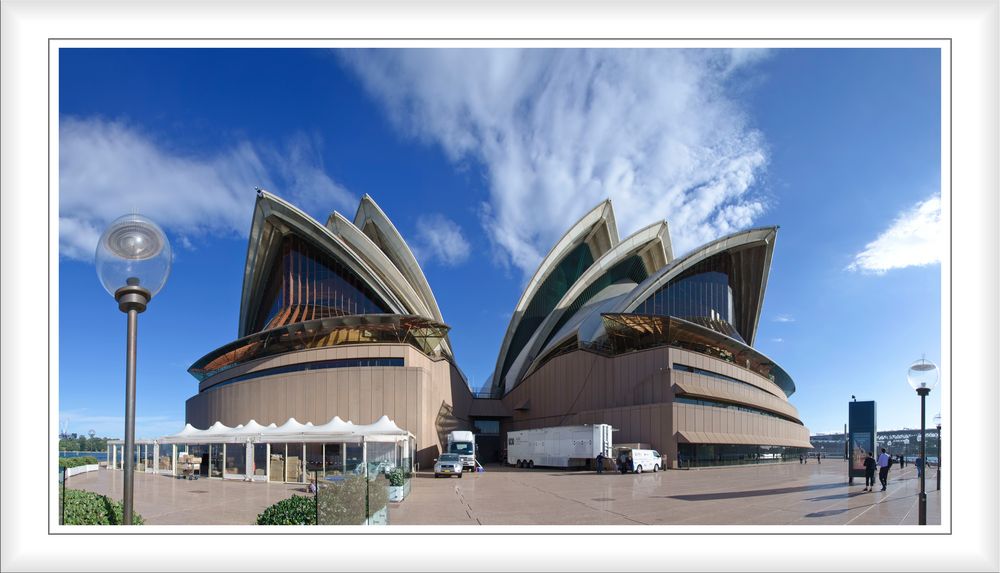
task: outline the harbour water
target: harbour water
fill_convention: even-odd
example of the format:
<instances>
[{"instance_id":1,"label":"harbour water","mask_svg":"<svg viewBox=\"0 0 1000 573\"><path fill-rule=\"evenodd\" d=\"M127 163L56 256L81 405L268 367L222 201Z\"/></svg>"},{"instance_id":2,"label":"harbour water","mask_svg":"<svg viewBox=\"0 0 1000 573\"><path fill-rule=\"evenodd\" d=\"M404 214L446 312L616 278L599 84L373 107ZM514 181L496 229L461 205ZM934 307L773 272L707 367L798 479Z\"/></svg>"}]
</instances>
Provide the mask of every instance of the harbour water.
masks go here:
<instances>
[{"instance_id":1,"label":"harbour water","mask_svg":"<svg viewBox=\"0 0 1000 573\"><path fill-rule=\"evenodd\" d=\"M90 456L94 457L99 461L107 461L107 452L105 451L92 452L70 451L59 451L59 457L68 458Z\"/></svg>"}]
</instances>

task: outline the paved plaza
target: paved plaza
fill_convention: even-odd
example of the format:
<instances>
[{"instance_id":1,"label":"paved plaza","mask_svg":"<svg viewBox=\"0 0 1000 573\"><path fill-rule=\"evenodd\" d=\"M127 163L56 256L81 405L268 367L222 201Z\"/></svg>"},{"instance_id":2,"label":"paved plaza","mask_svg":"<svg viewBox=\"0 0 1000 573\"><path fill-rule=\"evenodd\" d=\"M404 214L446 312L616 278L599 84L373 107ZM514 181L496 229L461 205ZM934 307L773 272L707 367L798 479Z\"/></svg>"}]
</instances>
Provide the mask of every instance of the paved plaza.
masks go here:
<instances>
[{"instance_id":1,"label":"paved plaza","mask_svg":"<svg viewBox=\"0 0 1000 573\"><path fill-rule=\"evenodd\" d=\"M257 515L270 505L295 494L308 495L304 484L265 483L250 483L232 480L210 479L186 480L164 475L136 473L134 483L134 511L142 516L147 525L255 525ZM74 476L67 480L67 488L92 491L120 501L122 497L122 472L103 469Z\"/></svg>"},{"instance_id":2,"label":"paved plaza","mask_svg":"<svg viewBox=\"0 0 1000 573\"><path fill-rule=\"evenodd\" d=\"M863 479L848 487L846 480L846 461L827 460L818 465L814 460L807 464L793 463L670 471L637 475L602 474L541 469L525 470L492 466L487 471L459 478L441 478L422 472L413 477L411 493L404 502L390 505L390 523L396 525L909 525L917 525L917 494L919 487L914 466L892 467L887 492L861 492ZM265 507L293 494L307 495L303 485L207 480L188 481L150 474L136 474L136 510L151 524L251 524ZM69 487L93 491L121 499L121 472L103 470L70 478ZM940 524L940 492L936 491L936 474L933 468L927 474L928 524Z\"/></svg>"},{"instance_id":3,"label":"paved plaza","mask_svg":"<svg viewBox=\"0 0 1000 573\"><path fill-rule=\"evenodd\" d=\"M914 466L890 470L888 491L862 492L863 478L850 487L846 482L846 461L825 459L821 465L813 461L804 465L799 463L698 469L624 475L503 468L496 466L483 473L445 479L422 474L413 481L412 496L391 510L391 524L420 524L431 523L466 525L548 524L569 525L844 525L916 525L918 482ZM932 468L927 477L929 524L940 524L940 492L934 491L937 476Z\"/></svg>"}]
</instances>

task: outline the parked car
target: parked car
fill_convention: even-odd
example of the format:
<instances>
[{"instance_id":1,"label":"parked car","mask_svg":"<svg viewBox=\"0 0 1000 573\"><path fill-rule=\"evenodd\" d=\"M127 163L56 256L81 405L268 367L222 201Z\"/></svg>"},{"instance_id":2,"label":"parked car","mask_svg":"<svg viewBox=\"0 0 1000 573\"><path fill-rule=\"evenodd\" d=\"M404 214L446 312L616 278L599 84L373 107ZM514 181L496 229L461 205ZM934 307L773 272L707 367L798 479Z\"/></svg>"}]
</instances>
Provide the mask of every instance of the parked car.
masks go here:
<instances>
[{"instance_id":1,"label":"parked car","mask_svg":"<svg viewBox=\"0 0 1000 573\"><path fill-rule=\"evenodd\" d=\"M457 475L460 479L463 474L463 463L460 455L453 453L445 453L435 461L434 470L434 477Z\"/></svg>"}]
</instances>

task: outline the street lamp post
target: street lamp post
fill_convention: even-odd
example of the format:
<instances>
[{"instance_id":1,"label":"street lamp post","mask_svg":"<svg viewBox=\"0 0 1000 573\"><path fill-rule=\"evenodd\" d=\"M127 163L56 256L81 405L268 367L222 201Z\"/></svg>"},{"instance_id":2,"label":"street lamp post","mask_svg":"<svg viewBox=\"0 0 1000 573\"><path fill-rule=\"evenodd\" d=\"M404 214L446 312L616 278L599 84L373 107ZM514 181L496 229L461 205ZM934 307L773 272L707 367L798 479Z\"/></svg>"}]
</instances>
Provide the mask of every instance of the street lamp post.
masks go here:
<instances>
[{"instance_id":1,"label":"street lamp post","mask_svg":"<svg viewBox=\"0 0 1000 573\"><path fill-rule=\"evenodd\" d=\"M912 364L909 368L907 375L908 382L921 398L921 412L920 416L921 432L921 447L920 454L924 469L919 477L920 489L918 501L918 525L926 525L926 499L925 484L926 456L925 421L925 405L926 397L938 382L938 370L935 364L922 358Z\"/></svg>"},{"instance_id":2,"label":"street lamp post","mask_svg":"<svg viewBox=\"0 0 1000 573\"><path fill-rule=\"evenodd\" d=\"M132 214L115 219L106 229L99 240L95 255L95 265L99 279L104 287L116 300L121 311L127 314L125 431L125 442L123 450L123 524L129 525L133 523L133 495L135 452L136 347L138 314L144 311L151 298L161 290L169 276L172 259L172 251L166 236L158 225L142 215Z\"/></svg>"},{"instance_id":3,"label":"street lamp post","mask_svg":"<svg viewBox=\"0 0 1000 573\"><path fill-rule=\"evenodd\" d=\"M933 420L937 427L938 433L938 457L937 480L937 490L940 490L941 484L942 458L942 451L943 447L941 433L941 414L939 413L935 415Z\"/></svg>"}]
</instances>

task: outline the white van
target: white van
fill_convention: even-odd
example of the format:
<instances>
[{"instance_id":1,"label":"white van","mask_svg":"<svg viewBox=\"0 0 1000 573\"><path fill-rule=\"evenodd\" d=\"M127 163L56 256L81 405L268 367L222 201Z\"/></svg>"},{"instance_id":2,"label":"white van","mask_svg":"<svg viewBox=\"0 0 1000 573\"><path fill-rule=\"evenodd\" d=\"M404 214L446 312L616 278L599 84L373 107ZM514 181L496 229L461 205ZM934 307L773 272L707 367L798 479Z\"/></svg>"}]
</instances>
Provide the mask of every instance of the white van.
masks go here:
<instances>
[{"instance_id":1,"label":"white van","mask_svg":"<svg viewBox=\"0 0 1000 573\"><path fill-rule=\"evenodd\" d=\"M665 467L663 460L659 452L655 450L647 449L619 448L616 452L616 460L621 458L624 454L625 458L631 457L631 467L634 473L653 472L657 472Z\"/></svg>"}]
</instances>

